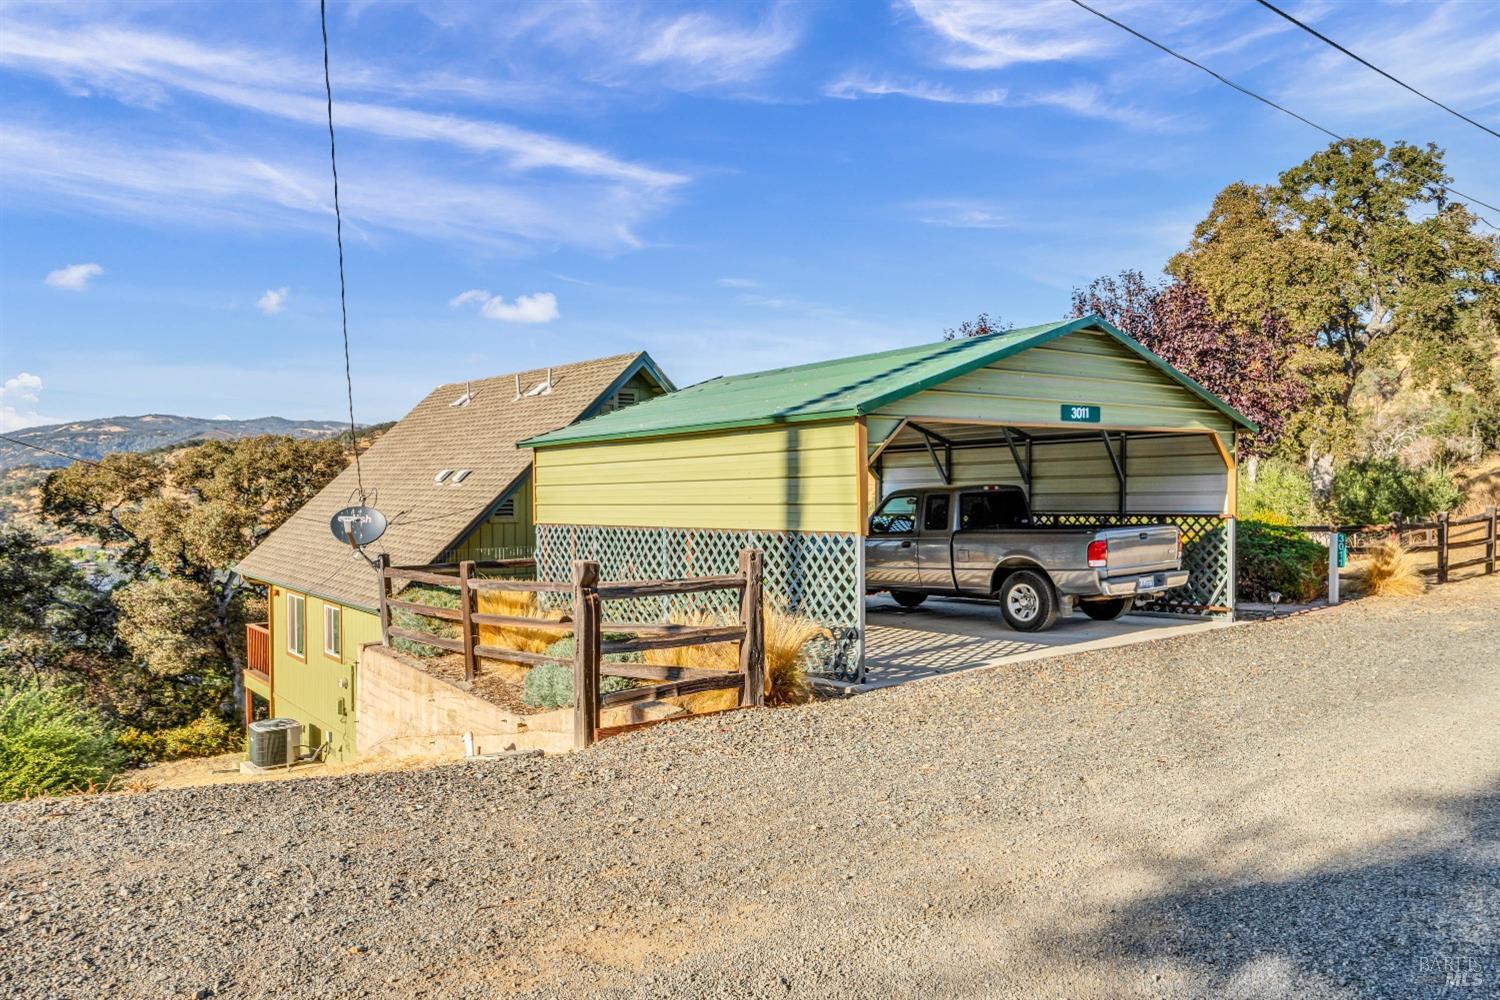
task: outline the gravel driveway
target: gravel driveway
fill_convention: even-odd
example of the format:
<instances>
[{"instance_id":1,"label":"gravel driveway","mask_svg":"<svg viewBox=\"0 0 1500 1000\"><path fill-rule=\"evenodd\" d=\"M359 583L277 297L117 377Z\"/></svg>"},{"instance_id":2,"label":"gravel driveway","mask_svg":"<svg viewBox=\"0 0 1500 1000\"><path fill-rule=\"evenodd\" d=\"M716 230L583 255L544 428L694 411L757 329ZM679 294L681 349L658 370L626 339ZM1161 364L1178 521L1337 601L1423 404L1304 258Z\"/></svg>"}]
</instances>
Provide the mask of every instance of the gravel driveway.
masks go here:
<instances>
[{"instance_id":1,"label":"gravel driveway","mask_svg":"<svg viewBox=\"0 0 1500 1000\"><path fill-rule=\"evenodd\" d=\"M791 710L746 713L660 726L563 758L14 805L0 809L0 994L26 997L659 996L1491 997L1500 972L1500 580L1456 582L1417 599L1363 602L1316 614L968 674Z\"/></svg>"}]
</instances>

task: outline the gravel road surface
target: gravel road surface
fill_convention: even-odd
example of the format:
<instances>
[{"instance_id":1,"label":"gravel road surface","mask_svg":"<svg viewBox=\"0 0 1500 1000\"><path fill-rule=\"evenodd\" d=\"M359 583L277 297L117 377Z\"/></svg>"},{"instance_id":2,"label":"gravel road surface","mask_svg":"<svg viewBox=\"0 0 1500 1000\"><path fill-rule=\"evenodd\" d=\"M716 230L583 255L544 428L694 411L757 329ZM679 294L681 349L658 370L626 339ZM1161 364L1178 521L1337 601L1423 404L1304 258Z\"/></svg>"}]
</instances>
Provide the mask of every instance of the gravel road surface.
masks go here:
<instances>
[{"instance_id":1,"label":"gravel road surface","mask_svg":"<svg viewBox=\"0 0 1500 1000\"><path fill-rule=\"evenodd\" d=\"M573 755L370 775L26 803L0 808L0 995L23 997L968 996L1493 997L1500 973L1500 580L1455 582L1419 598L1362 602L1315 614L962 675L796 709L745 713L655 727Z\"/></svg>"}]
</instances>

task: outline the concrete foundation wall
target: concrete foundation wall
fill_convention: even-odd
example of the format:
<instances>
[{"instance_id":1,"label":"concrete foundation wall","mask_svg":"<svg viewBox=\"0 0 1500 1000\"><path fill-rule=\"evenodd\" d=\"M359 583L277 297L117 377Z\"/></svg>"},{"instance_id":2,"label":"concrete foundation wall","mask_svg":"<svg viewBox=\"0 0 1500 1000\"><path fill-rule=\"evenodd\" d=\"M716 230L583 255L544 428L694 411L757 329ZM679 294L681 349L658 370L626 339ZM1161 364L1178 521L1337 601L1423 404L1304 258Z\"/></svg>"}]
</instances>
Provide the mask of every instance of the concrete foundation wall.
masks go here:
<instances>
[{"instance_id":1,"label":"concrete foundation wall","mask_svg":"<svg viewBox=\"0 0 1500 1000\"><path fill-rule=\"evenodd\" d=\"M567 708L533 715L516 715L424 671L400 651L369 644L360 651L356 709L357 753L361 758L380 755L461 758L465 755L464 733L472 734L475 753L492 753L510 748L565 752L572 747L572 710Z\"/></svg>"}]
</instances>

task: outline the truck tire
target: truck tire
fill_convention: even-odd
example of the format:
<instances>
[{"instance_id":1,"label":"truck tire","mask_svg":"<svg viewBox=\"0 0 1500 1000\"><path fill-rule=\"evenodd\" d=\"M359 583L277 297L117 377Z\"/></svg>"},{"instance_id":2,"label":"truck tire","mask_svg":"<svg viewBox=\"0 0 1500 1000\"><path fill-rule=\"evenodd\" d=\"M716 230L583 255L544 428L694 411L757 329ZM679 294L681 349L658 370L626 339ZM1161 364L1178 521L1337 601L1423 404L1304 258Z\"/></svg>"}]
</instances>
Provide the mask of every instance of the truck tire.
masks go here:
<instances>
[{"instance_id":1,"label":"truck tire","mask_svg":"<svg viewBox=\"0 0 1500 1000\"><path fill-rule=\"evenodd\" d=\"M1100 601L1092 601L1080 602L1080 606L1086 615L1096 621L1114 621L1130 611L1133 606L1133 597L1124 597Z\"/></svg>"},{"instance_id":2,"label":"truck tire","mask_svg":"<svg viewBox=\"0 0 1500 1000\"><path fill-rule=\"evenodd\" d=\"M927 597L925 593L913 591L894 590L890 594L897 604L904 608L915 608L921 605Z\"/></svg>"},{"instance_id":3,"label":"truck tire","mask_svg":"<svg viewBox=\"0 0 1500 1000\"><path fill-rule=\"evenodd\" d=\"M1017 570L1005 578L998 592L1001 613L1008 625L1016 631L1033 632L1050 629L1055 623L1058 613L1058 600L1052 584L1045 575L1031 570Z\"/></svg>"}]
</instances>

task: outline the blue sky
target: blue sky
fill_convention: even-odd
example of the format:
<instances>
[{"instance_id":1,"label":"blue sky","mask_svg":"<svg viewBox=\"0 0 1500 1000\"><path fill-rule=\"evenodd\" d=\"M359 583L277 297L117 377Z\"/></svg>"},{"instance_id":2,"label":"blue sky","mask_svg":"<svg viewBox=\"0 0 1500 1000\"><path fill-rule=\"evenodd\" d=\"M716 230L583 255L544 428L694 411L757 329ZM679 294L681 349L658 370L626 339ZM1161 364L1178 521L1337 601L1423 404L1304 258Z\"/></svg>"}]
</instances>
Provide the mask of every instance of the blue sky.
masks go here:
<instances>
[{"instance_id":1,"label":"blue sky","mask_svg":"<svg viewBox=\"0 0 1500 1000\"><path fill-rule=\"evenodd\" d=\"M682 385L712 376L927 341L983 309L1022 325L1065 315L1071 287L1126 267L1157 273L1226 182L1264 182L1323 145L1318 134L1213 82L1066 2L797 4L429 3L331 3L330 23L358 419L396 418L436 383L644 347ZM143 412L337 418L345 407L317 3L0 5L0 426ZM1098 0L1098 7L1341 132L1442 144L1458 187L1488 201L1500 200L1497 142L1352 62L1247 0L1202 4ZM1290 3L1290 10L1370 60L1482 121L1500 121L1500 3Z\"/></svg>"}]
</instances>

